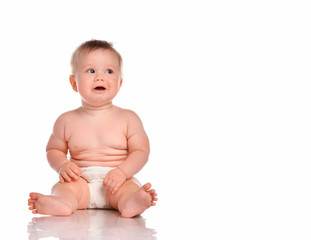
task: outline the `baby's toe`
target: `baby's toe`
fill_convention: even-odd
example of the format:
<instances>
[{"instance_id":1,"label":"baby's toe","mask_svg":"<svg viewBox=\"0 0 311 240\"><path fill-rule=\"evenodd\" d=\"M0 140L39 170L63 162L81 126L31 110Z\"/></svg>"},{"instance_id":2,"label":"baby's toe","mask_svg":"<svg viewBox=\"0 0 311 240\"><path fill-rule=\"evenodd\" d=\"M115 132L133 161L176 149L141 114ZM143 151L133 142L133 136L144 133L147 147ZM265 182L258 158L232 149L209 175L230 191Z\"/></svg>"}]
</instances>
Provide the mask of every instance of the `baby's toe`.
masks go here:
<instances>
[{"instance_id":1,"label":"baby's toe","mask_svg":"<svg viewBox=\"0 0 311 240\"><path fill-rule=\"evenodd\" d=\"M146 192L151 188L151 184L150 183L146 183L146 184L142 186L142 190L143 188Z\"/></svg>"},{"instance_id":2,"label":"baby's toe","mask_svg":"<svg viewBox=\"0 0 311 240\"><path fill-rule=\"evenodd\" d=\"M38 199L39 195L40 194L36 193L33 192L29 194L30 198L30 199L34 200Z\"/></svg>"}]
</instances>

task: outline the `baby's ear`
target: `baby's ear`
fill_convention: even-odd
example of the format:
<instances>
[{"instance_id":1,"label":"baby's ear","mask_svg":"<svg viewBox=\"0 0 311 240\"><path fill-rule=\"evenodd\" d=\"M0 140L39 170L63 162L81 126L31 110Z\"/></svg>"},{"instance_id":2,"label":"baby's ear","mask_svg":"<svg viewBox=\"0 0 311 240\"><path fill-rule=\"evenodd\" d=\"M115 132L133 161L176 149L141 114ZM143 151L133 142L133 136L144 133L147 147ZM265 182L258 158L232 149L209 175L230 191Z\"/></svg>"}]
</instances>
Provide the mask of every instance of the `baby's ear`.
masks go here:
<instances>
[{"instance_id":1,"label":"baby's ear","mask_svg":"<svg viewBox=\"0 0 311 240\"><path fill-rule=\"evenodd\" d=\"M74 75L70 75L70 79L69 77L70 83L72 87L75 92L78 92L77 87L77 86Z\"/></svg>"},{"instance_id":2,"label":"baby's ear","mask_svg":"<svg viewBox=\"0 0 311 240\"><path fill-rule=\"evenodd\" d=\"M119 86L119 90L121 88L123 81L122 77L120 80Z\"/></svg>"}]
</instances>

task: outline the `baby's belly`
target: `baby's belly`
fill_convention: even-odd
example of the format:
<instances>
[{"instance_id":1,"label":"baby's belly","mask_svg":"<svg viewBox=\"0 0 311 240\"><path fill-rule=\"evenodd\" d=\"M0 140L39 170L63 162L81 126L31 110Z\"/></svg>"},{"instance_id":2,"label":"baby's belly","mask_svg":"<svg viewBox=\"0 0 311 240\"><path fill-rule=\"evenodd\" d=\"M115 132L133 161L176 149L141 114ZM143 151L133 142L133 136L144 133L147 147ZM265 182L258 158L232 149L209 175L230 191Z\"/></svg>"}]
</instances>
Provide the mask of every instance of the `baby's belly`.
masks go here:
<instances>
[{"instance_id":1,"label":"baby's belly","mask_svg":"<svg viewBox=\"0 0 311 240\"><path fill-rule=\"evenodd\" d=\"M70 157L71 161L78 165L80 167L96 166L111 167L115 167L122 163L126 158L128 153L128 151L123 149L107 148L102 148L100 149L87 150L77 151L70 151Z\"/></svg>"}]
</instances>

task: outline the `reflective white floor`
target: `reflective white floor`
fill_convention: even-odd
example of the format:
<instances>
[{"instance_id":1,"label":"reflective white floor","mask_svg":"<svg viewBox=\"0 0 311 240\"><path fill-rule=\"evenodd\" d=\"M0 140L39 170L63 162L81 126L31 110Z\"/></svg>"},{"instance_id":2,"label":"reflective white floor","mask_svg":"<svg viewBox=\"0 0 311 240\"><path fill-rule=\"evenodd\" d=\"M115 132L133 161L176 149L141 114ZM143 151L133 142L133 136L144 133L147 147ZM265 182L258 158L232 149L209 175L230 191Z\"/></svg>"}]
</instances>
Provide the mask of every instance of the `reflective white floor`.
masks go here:
<instances>
[{"instance_id":1,"label":"reflective white floor","mask_svg":"<svg viewBox=\"0 0 311 240\"><path fill-rule=\"evenodd\" d=\"M122 218L117 211L105 210L81 210L68 217L56 217L39 215L33 215L28 209L27 200L30 189L35 188L30 184L26 185L23 181L15 181L8 185L4 180L1 189L4 197L0 198L1 212L1 226L0 239L19 239L24 240L31 239L72 239L76 240L89 239L95 240L100 239L144 240L155 239L159 240L184 239L199 239L222 240L232 239L247 240L257 240L294 239L311 240L310 228L311 224L311 198L310 191L306 191L311 181L308 176L304 184L293 184L281 189L273 185L263 184L264 190L255 186L246 187L249 182L236 180L219 182L202 187L190 186L191 180L187 186L185 181L181 185L165 184L156 184L160 198L157 205L144 212L141 216L129 219Z\"/></svg>"},{"instance_id":2,"label":"reflective white floor","mask_svg":"<svg viewBox=\"0 0 311 240\"><path fill-rule=\"evenodd\" d=\"M0 235L1 239L17 239L26 240L43 239L80 240L89 239L93 240L102 239L143 240L155 239L159 240L182 239L200 239L223 240L231 239L252 240L298 239L307 240L311 239L310 226L311 208L308 204L311 198L300 199L300 205L296 204L291 206L288 201L277 199L277 204L272 198L267 205L244 195L241 196L247 200L230 198L220 194L211 198L203 194L196 196L205 203L206 207L197 208L193 205L188 205L190 199L186 197L180 202L174 200L173 195L168 193L162 194L161 202L138 217L128 219L122 218L117 211L105 210L81 210L68 217L56 217L31 214L27 207L26 190L22 189L8 205L7 198L0 199L0 203L3 207L1 214L2 221Z\"/></svg>"},{"instance_id":3,"label":"reflective white floor","mask_svg":"<svg viewBox=\"0 0 311 240\"><path fill-rule=\"evenodd\" d=\"M138 240L142 239L147 240L156 240L157 231L146 227L146 220L141 216L133 218L122 218L117 211L109 210L80 210L68 217L46 216L34 217L30 223L29 221L28 228L29 240L48 239L119 239Z\"/></svg>"}]
</instances>

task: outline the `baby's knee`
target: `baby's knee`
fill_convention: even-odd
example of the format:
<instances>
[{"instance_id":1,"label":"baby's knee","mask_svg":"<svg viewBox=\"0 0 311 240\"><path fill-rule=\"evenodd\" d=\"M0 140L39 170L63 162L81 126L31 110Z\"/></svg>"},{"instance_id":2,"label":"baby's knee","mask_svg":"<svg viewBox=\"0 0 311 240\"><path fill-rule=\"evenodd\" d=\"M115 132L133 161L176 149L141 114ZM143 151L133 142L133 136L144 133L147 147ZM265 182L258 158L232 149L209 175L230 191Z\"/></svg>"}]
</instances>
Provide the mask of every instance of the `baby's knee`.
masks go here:
<instances>
[{"instance_id":1,"label":"baby's knee","mask_svg":"<svg viewBox=\"0 0 311 240\"><path fill-rule=\"evenodd\" d=\"M80 188L87 184L86 180L82 179L84 178L79 177L77 180L73 180L69 182L60 182L60 181L56 183L53 187L54 188L62 187L67 188Z\"/></svg>"},{"instance_id":2,"label":"baby's knee","mask_svg":"<svg viewBox=\"0 0 311 240\"><path fill-rule=\"evenodd\" d=\"M56 191L61 188L70 188L70 183L68 182L59 182L61 181L57 182L57 183L53 185L52 189L52 193Z\"/></svg>"}]
</instances>

